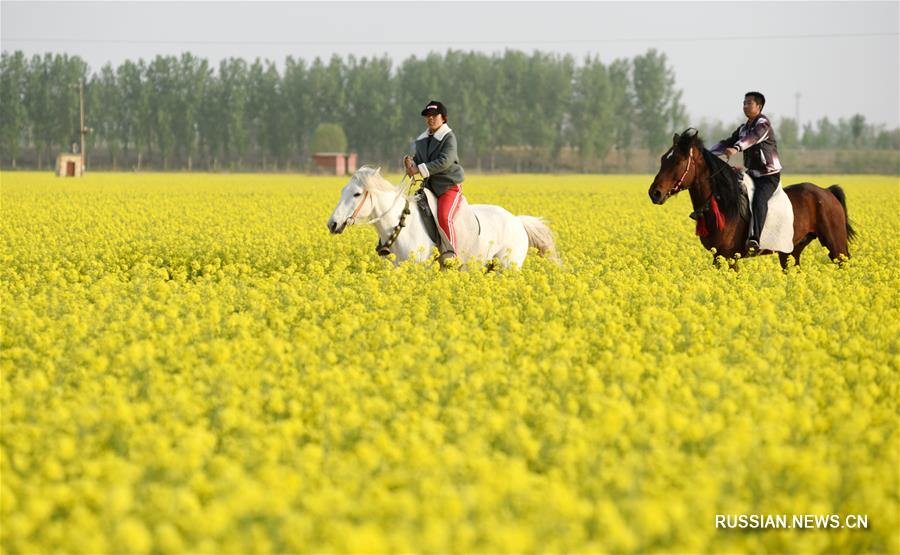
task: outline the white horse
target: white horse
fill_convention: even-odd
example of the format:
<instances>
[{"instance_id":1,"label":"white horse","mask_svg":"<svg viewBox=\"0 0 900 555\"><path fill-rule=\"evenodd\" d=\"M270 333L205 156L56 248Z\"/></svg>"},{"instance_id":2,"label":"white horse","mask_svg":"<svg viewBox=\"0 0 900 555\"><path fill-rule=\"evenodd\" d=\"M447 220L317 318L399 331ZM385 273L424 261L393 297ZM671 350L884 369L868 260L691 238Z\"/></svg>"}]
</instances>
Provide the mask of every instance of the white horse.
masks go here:
<instances>
[{"instance_id":1,"label":"white horse","mask_svg":"<svg viewBox=\"0 0 900 555\"><path fill-rule=\"evenodd\" d=\"M352 177L342 190L340 199L327 223L328 228L332 234L342 233L347 226L358 224L374 224L380 240L379 244L396 255L395 264L410 259L421 262L429 259L436 245L427 233L422 217L411 196L406 196L404 185L395 186L380 175L380 169L363 166ZM521 267L526 257L529 246L536 247L541 255L559 261L551 231L541 219L533 216L515 216L503 208L493 205L469 205L477 220L478 229L469 234L468 248L460 248L459 261L463 266L473 262L484 264L496 261L503 267Z\"/></svg>"}]
</instances>

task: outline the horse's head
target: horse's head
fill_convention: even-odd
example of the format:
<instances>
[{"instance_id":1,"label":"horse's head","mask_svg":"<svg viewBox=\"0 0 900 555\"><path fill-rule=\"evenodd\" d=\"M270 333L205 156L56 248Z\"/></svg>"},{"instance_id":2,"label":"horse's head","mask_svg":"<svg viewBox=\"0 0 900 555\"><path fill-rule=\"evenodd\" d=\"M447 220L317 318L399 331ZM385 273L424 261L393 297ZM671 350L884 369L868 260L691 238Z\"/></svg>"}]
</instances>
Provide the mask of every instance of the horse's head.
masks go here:
<instances>
[{"instance_id":1,"label":"horse's head","mask_svg":"<svg viewBox=\"0 0 900 555\"><path fill-rule=\"evenodd\" d=\"M347 226L352 225L361 220L365 223L369 220L375 205L373 195L378 180L386 181L380 174L380 168L374 168L367 166L363 166L355 173L341 191L341 197L327 223L328 228L332 234L342 233Z\"/></svg>"},{"instance_id":2,"label":"horse's head","mask_svg":"<svg viewBox=\"0 0 900 555\"><path fill-rule=\"evenodd\" d=\"M697 161L700 157L702 146L699 141L696 129L690 128L681 134L673 134L673 146L660 157L660 168L648 192L651 199L655 204L662 204L671 196L691 186L696 174Z\"/></svg>"}]
</instances>

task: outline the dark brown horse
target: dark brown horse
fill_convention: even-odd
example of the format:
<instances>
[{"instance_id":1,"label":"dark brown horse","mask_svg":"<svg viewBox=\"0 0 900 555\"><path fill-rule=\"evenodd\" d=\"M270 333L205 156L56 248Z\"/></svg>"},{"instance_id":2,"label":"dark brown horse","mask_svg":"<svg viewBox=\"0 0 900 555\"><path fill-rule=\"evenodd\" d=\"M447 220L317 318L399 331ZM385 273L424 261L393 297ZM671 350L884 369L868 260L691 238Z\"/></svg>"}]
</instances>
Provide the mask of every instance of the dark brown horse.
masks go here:
<instances>
[{"instance_id":1,"label":"dark brown horse","mask_svg":"<svg viewBox=\"0 0 900 555\"><path fill-rule=\"evenodd\" d=\"M736 255L747 256L746 242L750 221L750 213L748 197L733 168L707 150L694 129L688 129L682 135L674 134L672 147L662 156L660 169L649 189L649 195L654 204L664 204L668 198L685 189L689 190L694 212L690 215L697 220L697 233L705 249L715 249L714 256L723 255L733 266ZM846 200L843 190L837 184L825 189L810 183L800 183L784 188L792 206L794 215L793 250L792 254L778 253L782 268L786 268L791 255L798 265L803 248L816 238L828 249L830 258L836 263L849 258L848 242L856 235L847 218ZM772 254L764 250L759 254Z\"/></svg>"}]
</instances>

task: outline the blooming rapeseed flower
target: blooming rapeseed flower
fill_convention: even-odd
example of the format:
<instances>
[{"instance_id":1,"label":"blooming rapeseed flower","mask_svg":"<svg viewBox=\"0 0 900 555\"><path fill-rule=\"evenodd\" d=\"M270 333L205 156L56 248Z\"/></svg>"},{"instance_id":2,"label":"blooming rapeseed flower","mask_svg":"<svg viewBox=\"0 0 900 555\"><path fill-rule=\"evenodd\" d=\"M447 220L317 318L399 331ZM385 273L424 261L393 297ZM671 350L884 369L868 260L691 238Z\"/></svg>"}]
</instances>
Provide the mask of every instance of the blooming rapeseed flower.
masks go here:
<instances>
[{"instance_id":1,"label":"blooming rapeseed flower","mask_svg":"<svg viewBox=\"0 0 900 555\"><path fill-rule=\"evenodd\" d=\"M859 237L842 269L831 263L817 242L806 249L802 267L782 272L775 257L741 260L739 273L716 268L693 234L686 195L657 208L646 199L647 176L473 176L466 182L468 199L548 218L559 244L564 267L531 255L520 272L439 272L435 265L394 265L374 255L371 229L354 229L332 238L325 225L344 179L310 177L95 174L69 181L32 173L4 173L0 225L0 291L2 334L0 357L0 552L649 552L891 552L899 546L900 358L898 198L896 178L819 176L819 184L842 183ZM714 528L716 513L867 513L869 530L768 530L749 533Z\"/></svg>"}]
</instances>

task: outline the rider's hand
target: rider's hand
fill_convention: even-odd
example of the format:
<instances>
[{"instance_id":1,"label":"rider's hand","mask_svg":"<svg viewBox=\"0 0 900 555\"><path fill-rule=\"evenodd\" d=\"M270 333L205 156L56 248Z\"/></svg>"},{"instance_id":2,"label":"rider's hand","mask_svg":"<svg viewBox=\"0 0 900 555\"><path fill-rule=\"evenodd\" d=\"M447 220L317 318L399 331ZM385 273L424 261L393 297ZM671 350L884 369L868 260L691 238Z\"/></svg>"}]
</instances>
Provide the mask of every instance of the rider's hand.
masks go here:
<instances>
[{"instance_id":1,"label":"rider's hand","mask_svg":"<svg viewBox=\"0 0 900 555\"><path fill-rule=\"evenodd\" d=\"M737 149L733 148L729 148L725 149L724 154L729 158L733 156L738 152Z\"/></svg>"},{"instance_id":2,"label":"rider's hand","mask_svg":"<svg viewBox=\"0 0 900 555\"><path fill-rule=\"evenodd\" d=\"M412 177L418 172L418 170L413 161L412 157L408 155L404 157L404 163L406 168L406 172L407 176Z\"/></svg>"}]
</instances>

